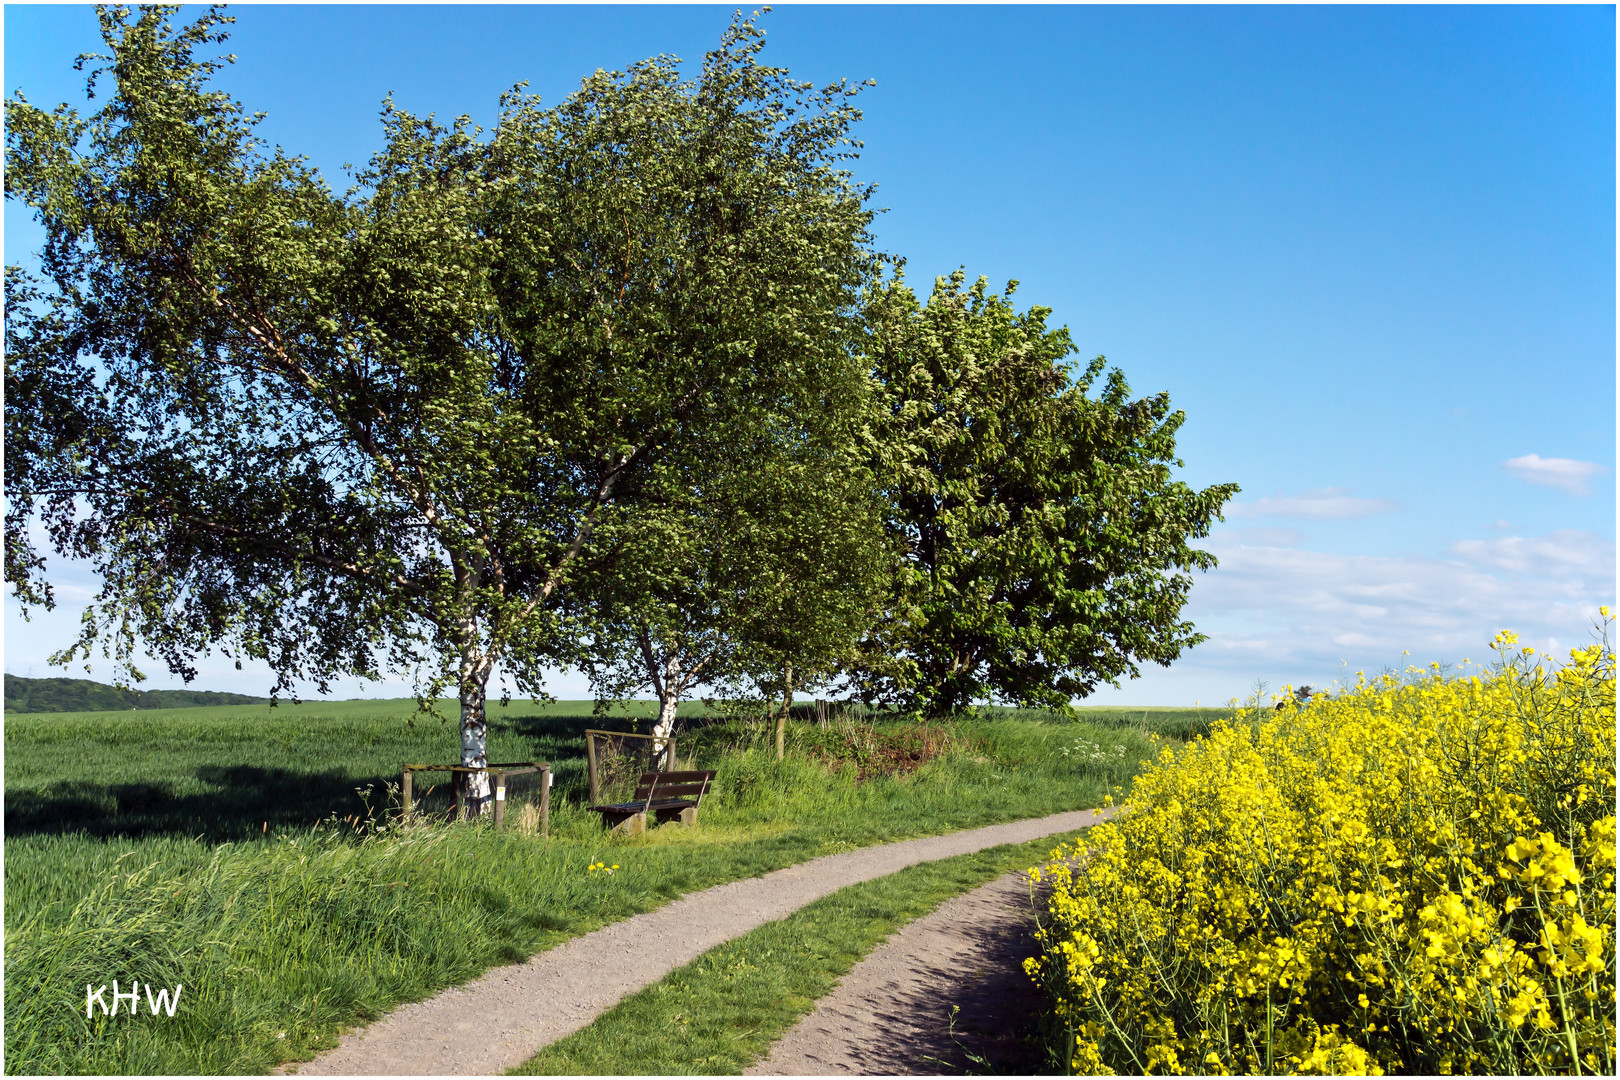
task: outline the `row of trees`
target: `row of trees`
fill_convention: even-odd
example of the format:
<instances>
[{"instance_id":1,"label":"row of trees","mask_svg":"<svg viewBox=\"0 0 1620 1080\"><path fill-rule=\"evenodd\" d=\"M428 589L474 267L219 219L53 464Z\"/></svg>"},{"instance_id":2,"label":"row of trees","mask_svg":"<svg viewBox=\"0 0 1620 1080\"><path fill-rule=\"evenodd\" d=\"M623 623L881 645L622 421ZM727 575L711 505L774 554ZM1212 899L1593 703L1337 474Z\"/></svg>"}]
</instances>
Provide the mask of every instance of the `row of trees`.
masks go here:
<instances>
[{"instance_id":1,"label":"row of trees","mask_svg":"<svg viewBox=\"0 0 1620 1080\"><path fill-rule=\"evenodd\" d=\"M1075 373L1068 334L957 273L921 301L871 242L869 194L847 171L858 86L811 87L759 62L763 33L739 19L690 81L667 56L592 77L555 108L515 88L491 131L384 107L385 146L339 195L306 162L256 138L257 118L208 83L223 62L198 56L225 38L220 9L177 27L169 9L101 9L106 54L79 59L116 86L93 115L8 101L6 195L31 205L46 229L40 279L6 267L6 574L25 606L53 602L30 524L42 520L56 553L91 560L105 583L64 663L99 648L126 668L142 646L185 677L205 650L268 662L283 693L297 681L415 671L424 698L457 688L463 763L485 764L485 693L496 665L523 692L540 692L547 667L580 666L607 699L653 689L670 725L676 702L699 682L788 704L795 690L830 685L930 716L985 698L1057 706L1200 640L1179 614L1193 570L1214 562L1187 542L1205 534L1234 485L1195 491L1169 478L1180 417L1164 395L1137 400L1101 359Z\"/></svg>"}]
</instances>

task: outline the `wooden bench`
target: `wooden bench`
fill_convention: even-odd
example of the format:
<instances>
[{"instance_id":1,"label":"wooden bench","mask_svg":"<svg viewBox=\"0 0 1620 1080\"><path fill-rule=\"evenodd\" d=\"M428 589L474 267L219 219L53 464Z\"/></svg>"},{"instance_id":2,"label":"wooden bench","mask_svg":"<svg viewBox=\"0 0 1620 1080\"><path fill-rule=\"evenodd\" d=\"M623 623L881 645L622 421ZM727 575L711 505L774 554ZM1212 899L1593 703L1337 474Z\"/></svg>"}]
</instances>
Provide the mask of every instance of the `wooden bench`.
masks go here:
<instances>
[{"instance_id":1,"label":"wooden bench","mask_svg":"<svg viewBox=\"0 0 1620 1080\"><path fill-rule=\"evenodd\" d=\"M633 800L625 803L591 806L586 809L603 814L604 827L635 835L644 831L649 813L659 822L678 820L687 825L695 825L697 809L716 775L715 770L673 772L646 772L641 775Z\"/></svg>"}]
</instances>

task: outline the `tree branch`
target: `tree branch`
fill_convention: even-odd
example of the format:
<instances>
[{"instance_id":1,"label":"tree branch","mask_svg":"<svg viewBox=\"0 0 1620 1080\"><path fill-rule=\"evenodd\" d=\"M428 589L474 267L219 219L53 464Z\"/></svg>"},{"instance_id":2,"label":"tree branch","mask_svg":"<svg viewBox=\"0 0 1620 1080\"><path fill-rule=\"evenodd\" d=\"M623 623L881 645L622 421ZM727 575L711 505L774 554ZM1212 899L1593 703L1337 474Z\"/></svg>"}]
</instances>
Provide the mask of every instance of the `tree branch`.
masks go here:
<instances>
[{"instance_id":1,"label":"tree branch","mask_svg":"<svg viewBox=\"0 0 1620 1080\"><path fill-rule=\"evenodd\" d=\"M290 559L310 561L348 576L378 585L392 584L416 596L432 601L426 590L419 584L402 575L381 576L354 563L308 551L301 551L290 545L229 525L186 513L167 499L158 498L155 504L169 510L178 519L215 535L247 540L266 547Z\"/></svg>"}]
</instances>

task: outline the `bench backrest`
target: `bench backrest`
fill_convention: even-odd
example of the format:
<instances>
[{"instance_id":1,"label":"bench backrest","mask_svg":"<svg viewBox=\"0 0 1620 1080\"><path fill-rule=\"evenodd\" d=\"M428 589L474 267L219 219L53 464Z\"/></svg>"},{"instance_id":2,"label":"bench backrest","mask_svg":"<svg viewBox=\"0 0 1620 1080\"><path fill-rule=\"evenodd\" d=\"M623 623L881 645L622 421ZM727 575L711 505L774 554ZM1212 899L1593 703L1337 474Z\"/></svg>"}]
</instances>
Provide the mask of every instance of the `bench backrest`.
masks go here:
<instances>
[{"instance_id":1,"label":"bench backrest","mask_svg":"<svg viewBox=\"0 0 1620 1080\"><path fill-rule=\"evenodd\" d=\"M716 774L714 770L707 771L647 772L641 775L633 801L645 801L651 798L691 798L699 802L708 789Z\"/></svg>"}]
</instances>

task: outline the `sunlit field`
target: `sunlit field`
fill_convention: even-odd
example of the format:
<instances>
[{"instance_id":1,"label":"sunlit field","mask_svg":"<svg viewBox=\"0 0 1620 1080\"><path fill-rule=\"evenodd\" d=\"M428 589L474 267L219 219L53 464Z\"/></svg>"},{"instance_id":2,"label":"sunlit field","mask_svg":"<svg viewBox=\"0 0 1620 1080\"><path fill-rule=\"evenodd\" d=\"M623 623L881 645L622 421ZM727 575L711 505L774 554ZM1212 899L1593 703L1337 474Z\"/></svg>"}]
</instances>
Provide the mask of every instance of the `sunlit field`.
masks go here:
<instances>
[{"instance_id":1,"label":"sunlit field","mask_svg":"<svg viewBox=\"0 0 1620 1080\"><path fill-rule=\"evenodd\" d=\"M1148 735L1157 726L1177 732L1199 720L1177 712L1098 710L1079 722L1032 712L989 710L986 718L932 726L926 753L916 754L915 726L873 716L789 725L786 759L777 762L766 725L733 721L700 726L681 739L681 763L720 771L695 830L665 825L632 840L608 835L585 803L584 728L630 729L626 715L593 716L587 704L514 702L491 710L491 761L549 761L556 773L548 838L515 825L397 823L394 811L400 765L451 761L456 729L424 715L409 723L414 701L353 702L8 716L6 727L6 1067L9 1072L255 1072L332 1044L338 1029L695 889L856 846L1099 805L1155 752ZM176 1016L85 1016L84 986L114 980L186 989ZM621 867L611 877L588 869L598 861Z\"/></svg>"}]
</instances>

